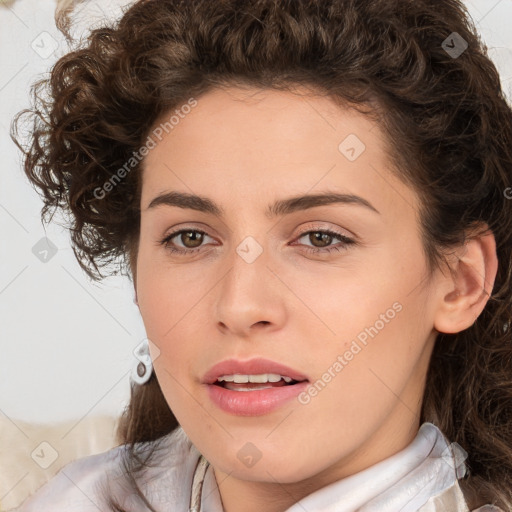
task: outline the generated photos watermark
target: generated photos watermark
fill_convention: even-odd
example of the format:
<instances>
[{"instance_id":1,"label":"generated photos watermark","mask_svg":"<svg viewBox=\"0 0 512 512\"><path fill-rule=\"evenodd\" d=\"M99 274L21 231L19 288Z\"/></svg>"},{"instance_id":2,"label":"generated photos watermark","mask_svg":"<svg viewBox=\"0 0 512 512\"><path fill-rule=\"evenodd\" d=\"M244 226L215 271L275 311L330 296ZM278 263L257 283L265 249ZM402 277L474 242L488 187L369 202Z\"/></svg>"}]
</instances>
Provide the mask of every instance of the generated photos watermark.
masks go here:
<instances>
[{"instance_id":1,"label":"generated photos watermark","mask_svg":"<svg viewBox=\"0 0 512 512\"><path fill-rule=\"evenodd\" d=\"M153 149L156 147L157 141L161 141L164 134L169 134L180 121L185 118L198 103L196 99L190 98L180 109L176 109L169 119L157 126L147 138L145 143L140 147L138 151L133 152L133 156L129 158L127 162L121 167L100 187L96 187L93 192L94 197L100 200L105 198L107 194L113 190L149 153Z\"/></svg>"},{"instance_id":2,"label":"generated photos watermark","mask_svg":"<svg viewBox=\"0 0 512 512\"><path fill-rule=\"evenodd\" d=\"M337 359L333 363L322 376L313 383L304 391L297 398L300 404L305 405L309 404L312 398L318 395L349 363L359 353L366 347L369 340L375 338L386 325L390 323L403 308L400 302L394 302L392 307L387 309L386 312L379 315L379 319L375 321L373 325L364 329L353 339L349 348L342 355L338 355Z\"/></svg>"}]
</instances>

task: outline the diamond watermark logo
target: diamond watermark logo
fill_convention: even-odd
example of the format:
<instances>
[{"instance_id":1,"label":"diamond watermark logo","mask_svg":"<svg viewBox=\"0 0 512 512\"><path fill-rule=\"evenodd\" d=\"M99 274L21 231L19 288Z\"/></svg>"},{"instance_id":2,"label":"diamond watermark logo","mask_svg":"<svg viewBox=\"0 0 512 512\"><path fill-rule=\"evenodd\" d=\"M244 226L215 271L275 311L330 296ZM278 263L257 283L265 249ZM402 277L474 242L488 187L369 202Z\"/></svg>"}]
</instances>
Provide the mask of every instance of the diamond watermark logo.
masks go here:
<instances>
[{"instance_id":1,"label":"diamond watermark logo","mask_svg":"<svg viewBox=\"0 0 512 512\"><path fill-rule=\"evenodd\" d=\"M57 459L59 455L57 451L48 442L44 441L35 448L31 454L31 456L34 461L39 466L43 469L49 468Z\"/></svg>"},{"instance_id":2,"label":"diamond watermark logo","mask_svg":"<svg viewBox=\"0 0 512 512\"><path fill-rule=\"evenodd\" d=\"M47 59L56 51L59 46L58 42L51 34L46 31L43 31L32 41L31 46L34 51L42 58Z\"/></svg>"},{"instance_id":3,"label":"diamond watermark logo","mask_svg":"<svg viewBox=\"0 0 512 512\"><path fill-rule=\"evenodd\" d=\"M32 252L42 263L46 263L50 261L58 252L58 248L47 238L43 236L32 248Z\"/></svg>"},{"instance_id":4,"label":"diamond watermark logo","mask_svg":"<svg viewBox=\"0 0 512 512\"><path fill-rule=\"evenodd\" d=\"M338 148L341 154L343 154L349 161L353 162L365 151L366 147L364 143L354 134L350 134L339 144Z\"/></svg>"},{"instance_id":5,"label":"diamond watermark logo","mask_svg":"<svg viewBox=\"0 0 512 512\"><path fill-rule=\"evenodd\" d=\"M243 464L249 468L251 468L260 460L262 456L262 452L251 442L247 442L237 453L237 457Z\"/></svg>"},{"instance_id":6,"label":"diamond watermark logo","mask_svg":"<svg viewBox=\"0 0 512 512\"><path fill-rule=\"evenodd\" d=\"M456 32L453 32L444 40L441 46L446 52L449 56L455 59L464 53L468 47L468 44L466 40Z\"/></svg>"},{"instance_id":7,"label":"diamond watermark logo","mask_svg":"<svg viewBox=\"0 0 512 512\"><path fill-rule=\"evenodd\" d=\"M263 249L259 243L252 237L248 236L239 244L236 250L237 253L246 263L250 264L254 262L262 253Z\"/></svg>"}]
</instances>

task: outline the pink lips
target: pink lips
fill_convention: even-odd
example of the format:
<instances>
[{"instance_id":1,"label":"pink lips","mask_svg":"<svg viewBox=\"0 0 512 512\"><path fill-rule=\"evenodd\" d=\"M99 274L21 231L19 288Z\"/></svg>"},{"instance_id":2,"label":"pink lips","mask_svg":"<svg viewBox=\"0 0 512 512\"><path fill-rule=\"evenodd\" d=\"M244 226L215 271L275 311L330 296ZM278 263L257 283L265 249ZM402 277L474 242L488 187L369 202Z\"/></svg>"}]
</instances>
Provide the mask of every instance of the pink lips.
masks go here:
<instances>
[{"instance_id":1,"label":"pink lips","mask_svg":"<svg viewBox=\"0 0 512 512\"><path fill-rule=\"evenodd\" d=\"M238 374L246 375L265 374L271 373L289 377L296 381L300 381L309 380L306 376L286 366L276 362L262 358L256 358L245 362L232 359L224 361L213 366L203 377L202 382L208 384L214 384L220 376Z\"/></svg>"},{"instance_id":2,"label":"pink lips","mask_svg":"<svg viewBox=\"0 0 512 512\"><path fill-rule=\"evenodd\" d=\"M284 365L268 360L260 358L244 362L233 360L228 360L220 363L211 368L203 377L202 383L207 385L208 396L215 405L225 412L240 416L257 416L269 413L283 406L307 388L309 381L305 375ZM239 391L231 390L215 384L219 376L238 374L247 375L268 374L270 373L290 377L295 383L262 389Z\"/></svg>"}]
</instances>

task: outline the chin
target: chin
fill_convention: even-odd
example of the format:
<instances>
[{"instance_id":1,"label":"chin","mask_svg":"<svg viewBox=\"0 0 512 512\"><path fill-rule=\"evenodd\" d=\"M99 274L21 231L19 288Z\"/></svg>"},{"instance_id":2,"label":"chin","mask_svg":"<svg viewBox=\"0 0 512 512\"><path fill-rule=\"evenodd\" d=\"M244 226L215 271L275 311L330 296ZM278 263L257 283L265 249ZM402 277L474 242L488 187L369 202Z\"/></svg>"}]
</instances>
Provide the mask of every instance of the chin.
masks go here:
<instances>
[{"instance_id":1,"label":"chin","mask_svg":"<svg viewBox=\"0 0 512 512\"><path fill-rule=\"evenodd\" d=\"M266 460L264 456L251 467L245 467L237 458L234 460L221 460L219 466L213 466L235 478L248 481L274 483L278 482L282 484L293 484L307 479L314 476L314 470L308 461L302 461L300 466L295 455L285 459L282 454L276 453L277 456Z\"/></svg>"}]
</instances>

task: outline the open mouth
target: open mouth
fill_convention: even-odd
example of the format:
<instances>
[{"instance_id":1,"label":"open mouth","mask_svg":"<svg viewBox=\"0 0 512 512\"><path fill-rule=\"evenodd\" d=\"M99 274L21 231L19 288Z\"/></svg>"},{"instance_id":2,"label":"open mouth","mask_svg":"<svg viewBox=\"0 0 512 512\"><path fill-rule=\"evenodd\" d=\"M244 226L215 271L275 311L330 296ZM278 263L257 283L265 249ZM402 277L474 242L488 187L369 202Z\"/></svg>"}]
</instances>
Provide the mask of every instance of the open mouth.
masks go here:
<instances>
[{"instance_id":1,"label":"open mouth","mask_svg":"<svg viewBox=\"0 0 512 512\"><path fill-rule=\"evenodd\" d=\"M258 416L268 414L288 404L308 387L310 380L304 375L286 366L266 360L259 359L249 363L229 362L217 365L207 373L203 379L203 383L207 384L208 396L214 404L226 413L238 416Z\"/></svg>"},{"instance_id":2,"label":"open mouth","mask_svg":"<svg viewBox=\"0 0 512 512\"><path fill-rule=\"evenodd\" d=\"M302 381L298 381L286 376L282 376L274 374L264 374L262 375L227 375L219 377L213 384L222 388L234 391L251 391L282 387L287 386L292 386Z\"/></svg>"}]
</instances>

